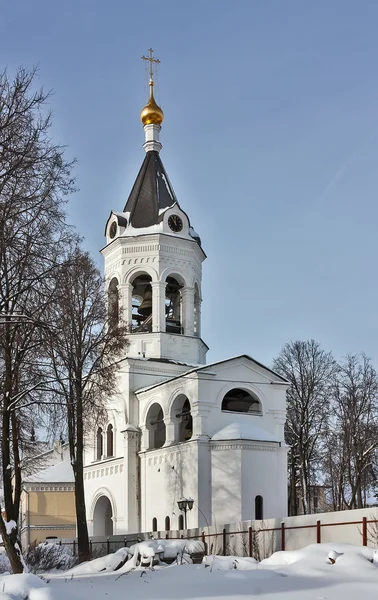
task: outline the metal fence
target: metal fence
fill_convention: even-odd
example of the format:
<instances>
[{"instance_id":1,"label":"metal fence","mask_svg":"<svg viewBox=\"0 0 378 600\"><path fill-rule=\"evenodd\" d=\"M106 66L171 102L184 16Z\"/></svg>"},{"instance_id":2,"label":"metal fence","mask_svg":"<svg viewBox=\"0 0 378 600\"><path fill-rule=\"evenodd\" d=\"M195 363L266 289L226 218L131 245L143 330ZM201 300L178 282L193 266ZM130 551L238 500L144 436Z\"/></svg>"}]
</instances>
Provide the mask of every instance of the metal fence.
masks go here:
<instances>
[{"instance_id":1,"label":"metal fence","mask_svg":"<svg viewBox=\"0 0 378 600\"><path fill-rule=\"evenodd\" d=\"M185 539L202 541L205 547L205 552L211 554L234 555L256 557L259 561L279 550L296 549L312 543L346 541L364 546L378 546L378 519L363 516L359 520L323 521L319 518L314 522L306 524L290 524L291 517L274 527L266 526L270 522L254 521L240 524L239 529L234 526L227 526L215 532L212 527L182 532L177 531L120 535L90 539L90 557L94 558L114 552L123 547L130 546L140 541L163 538L172 540ZM53 542L72 548L73 555L77 555L77 540L60 539ZM315 515L307 515L313 519ZM339 515L343 513L332 513Z\"/></svg>"}]
</instances>

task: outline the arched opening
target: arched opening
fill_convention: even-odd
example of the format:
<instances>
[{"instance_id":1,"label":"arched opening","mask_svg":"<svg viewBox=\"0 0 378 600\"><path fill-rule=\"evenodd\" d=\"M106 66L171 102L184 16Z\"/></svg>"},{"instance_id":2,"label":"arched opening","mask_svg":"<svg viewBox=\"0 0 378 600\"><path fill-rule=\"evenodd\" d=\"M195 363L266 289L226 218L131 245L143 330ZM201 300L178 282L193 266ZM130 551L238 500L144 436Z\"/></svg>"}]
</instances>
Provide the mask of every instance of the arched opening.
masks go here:
<instances>
[{"instance_id":1,"label":"arched opening","mask_svg":"<svg viewBox=\"0 0 378 600\"><path fill-rule=\"evenodd\" d=\"M261 495L257 495L255 498L255 520L262 520L263 518L263 498Z\"/></svg>"},{"instance_id":2,"label":"arched opening","mask_svg":"<svg viewBox=\"0 0 378 600\"><path fill-rule=\"evenodd\" d=\"M180 514L178 520L178 528L179 530L183 530L184 528L184 519L183 515Z\"/></svg>"},{"instance_id":3,"label":"arched opening","mask_svg":"<svg viewBox=\"0 0 378 600\"><path fill-rule=\"evenodd\" d=\"M107 428L107 456L110 457L114 455L113 442L113 427L110 423Z\"/></svg>"},{"instance_id":4,"label":"arched opening","mask_svg":"<svg viewBox=\"0 0 378 600\"><path fill-rule=\"evenodd\" d=\"M197 284L195 284L194 299L194 336L199 337L201 336L200 323L200 315L201 317L200 308L200 302L201 304L199 289Z\"/></svg>"},{"instance_id":5,"label":"arched opening","mask_svg":"<svg viewBox=\"0 0 378 600\"><path fill-rule=\"evenodd\" d=\"M183 286L173 277L167 277L166 282L166 297L165 301L166 311L166 332L171 333L182 334L184 333L182 323L182 301L181 290Z\"/></svg>"},{"instance_id":6,"label":"arched opening","mask_svg":"<svg viewBox=\"0 0 378 600\"><path fill-rule=\"evenodd\" d=\"M119 322L119 302L118 281L116 278L112 278L109 285L108 292L108 308L109 322L111 326L117 326Z\"/></svg>"},{"instance_id":7,"label":"arched opening","mask_svg":"<svg viewBox=\"0 0 378 600\"><path fill-rule=\"evenodd\" d=\"M172 407L172 416L175 423L175 430L174 441L177 443L187 441L191 439L193 432L193 421L189 399L184 394L180 394L175 400Z\"/></svg>"},{"instance_id":8,"label":"arched opening","mask_svg":"<svg viewBox=\"0 0 378 600\"><path fill-rule=\"evenodd\" d=\"M96 439L96 459L100 461L103 455L103 431L101 427L100 426L97 430Z\"/></svg>"},{"instance_id":9,"label":"arched opening","mask_svg":"<svg viewBox=\"0 0 378 600\"><path fill-rule=\"evenodd\" d=\"M163 446L166 440L166 427L164 421L164 416L163 411L161 407L158 403L154 403L150 408L147 415L146 424L147 429L149 432L149 449L160 448Z\"/></svg>"},{"instance_id":10,"label":"arched opening","mask_svg":"<svg viewBox=\"0 0 378 600\"><path fill-rule=\"evenodd\" d=\"M153 532L157 532L157 519L155 516L152 520L152 530Z\"/></svg>"},{"instance_id":11,"label":"arched opening","mask_svg":"<svg viewBox=\"0 0 378 600\"><path fill-rule=\"evenodd\" d=\"M170 517L168 516L166 516L165 521L165 531L170 531Z\"/></svg>"},{"instance_id":12,"label":"arched opening","mask_svg":"<svg viewBox=\"0 0 378 600\"><path fill-rule=\"evenodd\" d=\"M132 283L132 332L152 332L152 294L151 277L147 274L141 274L134 279Z\"/></svg>"},{"instance_id":13,"label":"arched opening","mask_svg":"<svg viewBox=\"0 0 378 600\"><path fill-rule=\"evenodd\" d=\"M226 393L222 402L222 411L252 414L262 414L261 404L257 397L251 394L252 393L242 389L234 388Z\"/></svg>"},{"instance_id":14,"label":"arched opening","mask_svg":"<svg viewBox=\"0 0 378 600\"><path fill-rule=\"evenodd\" d=\"M93 536L108 536L113 535L113 531L112 508L110 501L106 496L101 496L97 501L95 507L93 515Z\"/></svg>"}]
</instances>

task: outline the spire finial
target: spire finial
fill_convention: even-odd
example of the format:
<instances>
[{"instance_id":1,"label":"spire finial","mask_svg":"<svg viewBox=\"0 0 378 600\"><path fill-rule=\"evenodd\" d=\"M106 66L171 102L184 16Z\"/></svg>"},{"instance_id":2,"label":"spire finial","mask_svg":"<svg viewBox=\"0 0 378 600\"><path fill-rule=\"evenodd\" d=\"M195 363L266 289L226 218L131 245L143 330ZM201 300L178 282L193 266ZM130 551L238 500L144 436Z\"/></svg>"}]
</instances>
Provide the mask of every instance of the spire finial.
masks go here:
<instances>
[{"instance_id":1,"label":"spire finial","mask_svg":"<svg viewBox=\"0 0 378 600\"><path fill-rule=\"evenodd\" d=\"M147 104L143 109L141 113L141 120L144 125L158 125L160 126L163 120L164 116L162 109L158 106L154 98L153 91L154 82L153 79L153 64L160 64L160 60L153 57L153 51L150 47L148 57L142 55L142 60L149 62L149 72L150 78L149 82L150 90L150 96L149 100Z\"/></svg>"},{"instance_id":2,"label":"spire finial","mask_svg":"<svg viewBox=\"0 0 378 600\"><path fill-rule=\"evenodd\" d=\"M151 47L148 52L149 52L149 57L142 56L142 60L147 61L150 63L149 70L150 81L149 85L153 85L153 63L160 64L160 60L158 59L153 58L153 50Z\"/></svg>"}]
</instances>

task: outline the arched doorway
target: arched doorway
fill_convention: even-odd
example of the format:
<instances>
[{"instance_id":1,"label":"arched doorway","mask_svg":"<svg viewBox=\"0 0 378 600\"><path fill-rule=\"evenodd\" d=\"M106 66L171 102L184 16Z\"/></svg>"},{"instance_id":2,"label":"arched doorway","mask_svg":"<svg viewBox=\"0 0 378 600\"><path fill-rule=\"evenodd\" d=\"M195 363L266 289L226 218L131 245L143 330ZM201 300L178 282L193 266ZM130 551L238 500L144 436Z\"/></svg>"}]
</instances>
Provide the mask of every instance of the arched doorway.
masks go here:
<instances>
[{"instance_id":1,"label":"arched doorway","mask_svg":"<svg viewBox=\"0 0 378 600\"><path fill-rule=\"evenodd\" d=\"M112 507L109 499L105 496L101 496L97 501L94 509L93 518L93 536L108 536L113 535L113 524L112 515L113 517Z\"/></svg>"}]
</instances>

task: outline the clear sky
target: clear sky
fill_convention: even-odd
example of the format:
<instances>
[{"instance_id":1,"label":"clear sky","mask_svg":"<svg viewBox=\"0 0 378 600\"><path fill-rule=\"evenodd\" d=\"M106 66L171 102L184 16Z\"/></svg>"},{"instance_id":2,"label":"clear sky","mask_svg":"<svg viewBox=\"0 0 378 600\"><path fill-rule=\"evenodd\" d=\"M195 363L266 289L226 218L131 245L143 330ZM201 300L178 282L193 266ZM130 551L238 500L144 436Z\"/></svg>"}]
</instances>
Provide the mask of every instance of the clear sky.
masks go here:
<instances>
[{"instance_id":1,"label":"clear sky","mask_svg":"<svg viewBox=\"0 0 378 600\"><path fill-rule=\"evenodd\" d=\"M165 113L161 139L164 147L161 156L182 208L188 213L208 255L203 272L203 337L210 347L209 362L244 352L269 365L286 340L314 338L339 358L349 352L366 351L378 366L378 281L377 277L378 179L378 2L374 0L190 0L86 0L0 0L0 62L11 69L39 64L40 83L56 92L49 103L54 113L54 138L67 146L67 156L78 158L77 181L80 190L70 199L69 217L85 238L85 244L95 258L104 243L104 226L111 209L122 210L143 158L144 134L138 115L147 99L147 75L141 57L151 45L161 61L155 95Z\"/></svg>"}]
</instances>

